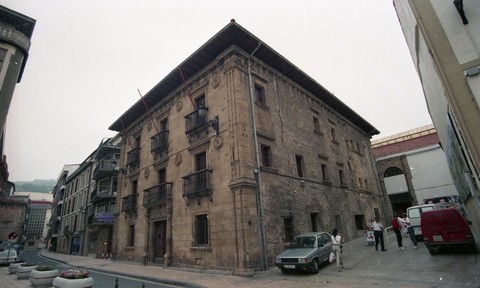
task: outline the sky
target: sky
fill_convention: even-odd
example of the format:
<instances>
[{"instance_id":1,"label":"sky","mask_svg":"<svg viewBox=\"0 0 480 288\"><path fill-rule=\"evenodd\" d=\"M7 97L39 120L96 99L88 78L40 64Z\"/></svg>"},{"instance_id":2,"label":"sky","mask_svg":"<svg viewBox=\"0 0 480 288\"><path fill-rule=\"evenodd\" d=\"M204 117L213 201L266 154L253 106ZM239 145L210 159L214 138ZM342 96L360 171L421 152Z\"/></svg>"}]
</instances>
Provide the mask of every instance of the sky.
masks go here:
<instances>
[{"instance_id":1,"label":"sky","mask_svg":"<svg viewBox=\"0 0 480 288\"><path fill-rule=\"evenodd\" d=\"M5 153L7 157L11 181L28 181L36 179L57 179L64 165L81 163L96 149L103 138L116 135L107 128L140 98L138 90L144 95L174 69L233 19L314 79L381 132L375 139L417 128L431 123L422 89L391 0L360 1L356 0L332 1L323 0L301 1L215 1L101 0L41 0L2 0L2 5L37 20L27 63L21 82L16 86L7 120Z\"/></svg>"}]
</instances>

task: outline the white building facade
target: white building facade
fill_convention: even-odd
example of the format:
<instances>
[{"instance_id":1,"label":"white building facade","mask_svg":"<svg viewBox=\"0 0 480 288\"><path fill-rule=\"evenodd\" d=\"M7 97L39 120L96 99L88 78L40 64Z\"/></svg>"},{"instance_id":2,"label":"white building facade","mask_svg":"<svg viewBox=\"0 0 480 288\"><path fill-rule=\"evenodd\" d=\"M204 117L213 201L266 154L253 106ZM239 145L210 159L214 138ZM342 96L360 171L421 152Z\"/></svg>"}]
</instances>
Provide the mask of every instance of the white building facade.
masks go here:
<instances>
[{"instance_id":1,"label":"white building facade","mask_svg":"<svg viewBox=\"0 0 480 288\"><path fill-rule=\"evenodd\" d=\"M459 194L459 198L473 224L471 225L476 241L480 243L480 197L479 186L480 144L478 136L480 125L480 32L480 2L456 0L452 2L439 0L412 1L394 0L394 5L415 66L422 84L429 112L431 116L447 159L452 177Z\"/></svg>"}]
</instances>

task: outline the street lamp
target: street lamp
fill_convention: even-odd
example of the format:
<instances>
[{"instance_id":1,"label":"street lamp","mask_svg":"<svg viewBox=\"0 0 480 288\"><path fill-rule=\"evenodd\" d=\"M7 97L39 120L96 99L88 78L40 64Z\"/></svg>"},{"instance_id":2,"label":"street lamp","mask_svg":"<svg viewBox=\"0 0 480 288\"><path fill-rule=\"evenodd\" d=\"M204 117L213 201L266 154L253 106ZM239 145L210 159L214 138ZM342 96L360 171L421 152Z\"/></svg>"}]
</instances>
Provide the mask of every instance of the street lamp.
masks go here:
<instances>
[{"instance_id":1,"label":"street lamp","mask_svg":"<svg viewBox=\"0 0 480 288\"><path fill-rule=\"evenodd\" d=\"M215 137L219 135L219 117L217 116L216 115L213 119L205 122L205 128L207 131L209 127L210 128L214 129L215 133ZM208 108L203 106L199 106L198 109L198 115L203 118L204 117L208 116L207 115Z\"/></svg>"},{"instance_id":2,"label":"street lamp","mask_svg":"<svg viewBox=\"0 0 480 288\"><path fill-rule=\"evenodd\" d=\"M121 173L125 176L127 176L128 172L128 167L124 168L119 168L117 165L117 160L114 156L113 159L111 163L112 165L112 171L116 172L117 173Z\"/></svg>"}]
</instances>

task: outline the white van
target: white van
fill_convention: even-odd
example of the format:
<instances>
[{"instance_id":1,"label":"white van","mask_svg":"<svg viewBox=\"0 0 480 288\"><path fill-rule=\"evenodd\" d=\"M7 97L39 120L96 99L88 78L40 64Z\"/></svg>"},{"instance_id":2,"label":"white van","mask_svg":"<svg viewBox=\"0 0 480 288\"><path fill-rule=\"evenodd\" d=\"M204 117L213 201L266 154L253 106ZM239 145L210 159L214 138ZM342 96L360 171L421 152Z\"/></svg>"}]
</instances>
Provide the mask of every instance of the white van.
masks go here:
<instances>
[{"instance_id":1,"label":"white van","mask_svg":"<svg viewBox=\"0 0 480 288\"><path fill-rule=\"evenodd\" d=\"M443 209L443 206L439 204L425 204L423 205L413 206L408 208L406 213L408 218L410 219L411 226L413 227L415 236L418 238L422 237L421 224L421 214L426 211L430 211L434 210Z\"/></svg>"}]
</instances>

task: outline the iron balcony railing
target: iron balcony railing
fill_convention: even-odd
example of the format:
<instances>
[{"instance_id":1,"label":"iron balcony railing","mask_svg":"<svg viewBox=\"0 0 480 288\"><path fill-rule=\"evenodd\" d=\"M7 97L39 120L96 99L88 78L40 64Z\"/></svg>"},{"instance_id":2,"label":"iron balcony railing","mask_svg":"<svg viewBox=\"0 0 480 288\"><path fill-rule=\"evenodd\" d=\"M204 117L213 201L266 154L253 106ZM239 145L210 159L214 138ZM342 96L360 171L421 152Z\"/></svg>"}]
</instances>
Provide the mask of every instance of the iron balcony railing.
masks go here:
<instances>
[{"instance_id":1,"label":"iron balcony railing","mask_svg":"<svg viewBox=\"0 0 480 288\"><path fill-rule=\"evenodd\" d=\"M207 116L208 108L206 107L199 107L198 109L189 114L185 116L186 121L185 122L185 132L187 136L192 134L193 133L198 133L203 131L207 132L206 131L205 127L207 126Z\"/></svg>"},{"instance_id":2,"label":"iron balcony railing","mask_svg":"<svg viewBox=\"0 0 480 288\"><path fill-rule=\"evenodd\" d=\"M140 162L140 149L142 148L135 148L133 149L127 153L127 161L126 165L131 167L132 166L138 166Z\"/></svg>"},{"instance_id":3,"label":"iron balcony railing","mask_svg":"<svg viewBox=\"0 0 480 288\"><path fill-rule=\"evenodd\" d=\"M137 199L138 194L132 194L122 198L122 210L120 211L125 212L130 211L136 209Z\"/></svg>"},{"instance_id":4,"label":"iron balcony railing","mask_svg":"<svg viewBox=\"0 0 480 288\"><path fill-rule=\"evenodd\" d=\"M94 180L98 180L103 179L114 174L114 165L111 160L103 159L105 160L98 161L95 166L93 174L93 178Z\"/></svg>"},{"instance_id":5,"label":"iron balcony railing","mask_svg":"<svg viewBox=\"0 0 480 288\"><path fill-rule=\"evenodd\" d=\"M169 131L168 130L164 130L155 135L156 136L151 137L151 153L155 155L159 155L168 150Z\"/></svg>"},{"instance_id":6,"label":"iron balcony railing","mask_svg":"<svg viewBox=\"0 0 480 288\"><path fill-rule=\"evenodd\" d=\"M212 191L211 186L210 180L212 171L207 169L205 169L193 173L189 175L182 177L183 181L183 198L197 198L205 196L210 196Z\"/></svg>"},{"instance_id":7,"label":"iron balcony railing","mask_svg":"<svg viewBox=\"0 0 480 288\"><path fill-rule=\"evenodd\" d=\"M171 191L173 183L169 182L165 182L158 185L144 190L144 195L143 206L148 207L152 207L164 204L172 200L171 197Z\"/></svg>"}]
</instances>

